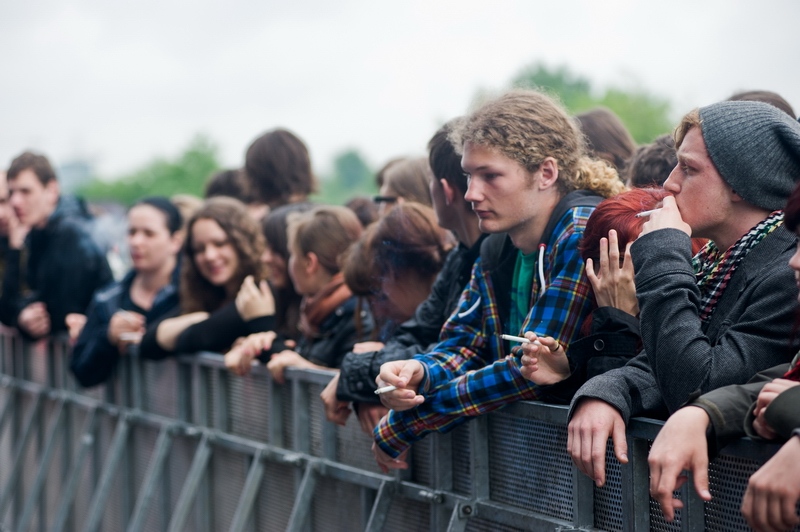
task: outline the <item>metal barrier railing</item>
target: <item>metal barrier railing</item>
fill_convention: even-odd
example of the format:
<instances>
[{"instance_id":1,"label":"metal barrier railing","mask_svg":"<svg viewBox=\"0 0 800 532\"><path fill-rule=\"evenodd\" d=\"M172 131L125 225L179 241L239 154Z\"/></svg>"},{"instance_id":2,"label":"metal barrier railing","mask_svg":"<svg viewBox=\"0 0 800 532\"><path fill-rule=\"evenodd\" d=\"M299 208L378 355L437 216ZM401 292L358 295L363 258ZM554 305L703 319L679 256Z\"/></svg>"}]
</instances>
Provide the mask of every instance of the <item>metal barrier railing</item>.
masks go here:
<instances>
[{"instance_id":1,"label":"metal barrier railing","mask_svg":"<svg viewBox=\"0 0 800 532\"><path fill-rule=\"evenodd\" d=\"M63 342L26 344L14 335L0 334L0 525L9 530L155 530L178 531L333 530L404 531L414 530L491 531L518 530L748 530L738 510L747 479L777 448L743 440L730 447L710 465L712 502L704 504L686 486L680 493L685 505L674 523L666 523L648 493L647 453L661 423L637 418L628 430L630 464L622 467L608 450L608 485L599 489L575 469L566 452L566 407L523 402L465 425L448 434L426 438L414 446L410 470L389 475L380 474L370 451L371 440L353 419L343 428L327 422L318 395L332 375L328 372L289 369L285 386L274 383L262 367L241 378L226 372L220 355L200 354L155 363L125 356L116 376L108 385L82 391L68 374L68 349Z\"/></svg>"}]
</instances>

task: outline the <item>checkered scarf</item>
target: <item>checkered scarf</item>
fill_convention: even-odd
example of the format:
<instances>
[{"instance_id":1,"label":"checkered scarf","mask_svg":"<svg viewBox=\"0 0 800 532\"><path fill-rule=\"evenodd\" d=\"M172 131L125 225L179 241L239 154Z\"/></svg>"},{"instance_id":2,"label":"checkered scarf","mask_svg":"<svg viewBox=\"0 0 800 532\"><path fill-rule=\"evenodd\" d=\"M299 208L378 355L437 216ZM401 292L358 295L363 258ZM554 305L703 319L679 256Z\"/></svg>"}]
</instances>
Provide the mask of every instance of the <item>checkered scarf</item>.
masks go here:
<instances>
[{"instance_id":1,"label":"checkered scarf","mask_svg":"<svg viewBox=\"0 0 800 532\"><path fill-rule=\"evenodd\" d=\"M752 249L768 235L782 224L784 216L782 209L773 212L764 220L759 223L727 250L723 252L717 248L713 241L709 241L692 259L692 263L697 279L697 286L701 294L700 311L700 318L705 324L709 321L716 306L738 266L748 253Z\"/></svg>"}]
</instances>

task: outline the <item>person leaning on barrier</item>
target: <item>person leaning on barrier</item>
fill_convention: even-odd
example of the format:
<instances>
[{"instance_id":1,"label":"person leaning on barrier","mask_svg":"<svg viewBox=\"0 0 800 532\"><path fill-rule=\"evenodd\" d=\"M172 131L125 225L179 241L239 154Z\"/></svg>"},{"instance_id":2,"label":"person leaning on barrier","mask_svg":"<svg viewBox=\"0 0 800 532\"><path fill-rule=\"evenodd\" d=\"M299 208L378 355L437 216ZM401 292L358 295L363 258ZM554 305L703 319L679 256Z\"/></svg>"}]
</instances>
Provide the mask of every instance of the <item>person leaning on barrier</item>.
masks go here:
<instances>
[{"instance_id":1,"label":"person leaning on barrier","mask_svg":"<svg viewBox=\"0 0 800 532\"><path fill-rule=\"evenodd\" d=\"M478 416L518 400L539 398L539 388L521 375L517 357L509 357L511 345L500 337L503 332L520 335L529 330L540 336L549 336L569 346L592 305L577 246L587 219L602 197L614 195L624 188L615 171L605 163L585 157L585 143L575 123L557 103L537 91L515 90L485 104L453 129L450 137L462 155L462 166L470 181L465 197L479 218L481 231L495 233L484 241L469 284L456 309L442 328L439 343L429 352L407 360L383 364L377 384L398 387L380 396L385 405L393 409L375 429L375 455L382 468L408 467L401 455L410 445L432 431L446 432L473 416Z\"/></svg>"},{"instance_id":2,"label":"person leaning on barrier","mask_svg":"<svg viewBox=\"0 0 800 532\"><path fill-rule=\"evenodd\" d=\"M662 208L652 213L632 249L644 351L624 367L593 378L581 387L572 402L567 447L578 468L601 485L605 482L606 440L612 435L616 457L626 463L625 425L632 416L644 414L663 416L701 394L729 384L743 383L756 372L791 359L792 349L787 341L797 307L790 288L796 281L787 263L795 245L795 236L783 226L782 209L800 175L800 125L775 108L761 102L721 102L687 113L675 132L679 163L663 186L671 195L664 199ZM711 239L705 248L692 259L690 235Z\"/></svg>"},{"instance_id":3,"label":"person leaning on barrier","mask_svg":"<svg viewBox=\"0 0 800 532\"><path fill-rule=\"evenodd\" d=\"M684 470L692 471L695 489L703 500L711 500L708 482L708 464L718 451L733 441L745 436L758 440L787 441L786 445L751 478L741 509L749 524L757 530L784 530L800 524L796 511L796 504L800 498L800 385L800 353L791 363L779 365L757 374L745 384L722 387L702 395L670 416L654 442L650 452L649 461L651 473L650 493L659 503L667 520L673 520L675 509L682 507L682 502L673 498L673 491L687 480ZM796 234L800 233L800 186L797 186L788 200L785 211L785 226ZM789 266L800 276L800 247L789 259ZM796 286L789 292L800 298Z\"/></svg>"},{"instance_id":4,"label":"person leaning on barrier","mask_svg":"<svg viewBox=\"0 0 800 532\"><path fill-rule=\"evenodd\" d=\"M271 330L274 326L275 301L265 281L265 267L261 260L264 247L264 240L259 226L240 201L227 197L216 197L205 201L189 220L186 226L186 236L182 249L179 296L180 306L176 311L148 325L140 345L140 355L145 358L161 359L181 353L195 353L201 351L224 352L239 338L258 331Z\"/></svg>"},{"instance_id":5,"label":"person leaning on barrier","mask_svg":"<svg viewBox=\"0 0 800 532\"><path fill-rule=\"evenodd\" d=\"M95 290L111 282L113 277L104 252L93 239L89 228L92 217L83 201L74 197L61 194L54 170L45 156L26 151L14 159L6 173L10 196L9 201L15 213L16 222L10 232L8 259L0 302L0 316L6 324L17 327L25 337L36 339L55 333L66 332L66 316L71 313L84 314ZM26 258L25 271L20 269L23 252Z\"/></svg>"},{"instance_id":6,"label":"person leaning on barrier","mask_svg":"<svg viewBox=\"0 0 800 532\"><path fill-rule=\"evenodd\" d=\"M662 188L635 188L601 202L589 218L580 245L581 256L586 263L586 275L592 286L592 294L595 306L590 316L584 321L579 338L570 345L568 359L564 347L556 344L552 338L539 338L549 348L535 357L533 344L523 344L521 362L523 375L538 385L553 385L543 389L545 402L569 403L577 389L588 379L624 365L640 351L641 343L632 259L630 253L630 246L639 234L646 219L638 214L656 208L667 194ZM700 251L707 241L696 238L692 240L692 251Z\"/></svg>"},{"instance_id":7,"label":"person leaning on barrier","mask_svg":"<svg viewBox=\"0 0 800 532\"><path fill-rule=\"evenodd\" d=\"M357 299L346 285L340 268L341 258L350 246L359 239L363 229L355 213L345 207L323 205L301 214L290 217L288 228L290 256L289 273L296 291L303 296L299 326L301 334L295 348L289 348L273 330L251 335L226 355L226 362L233 357L230 352L243 351L248 353L248 357L238 356L234 357L247 365L257 356L266 363L273 379L281 385L285 380L285 369L290 367L313 369L338 368L342 358L358 342L367 338L372 330L371 316L363 310L359 317ZM244 374L243 368L237 369L228 364L229 369ZM360 330L355 324L360 317Z\"/></svg>"},{"instance_id":8,"label":"person leaning on barrier","mask_svg":"<svg viewBox=\"0 0 800 532\"><path fill-rule=\"evenodd\" d=\"M425 205L409 201L394 206L364 234L370 239L365 248L374 290L369 299L373 315L380 314L387 319L392 327L388 334L414 316L416 310L431 294L432 287L454 245L452 234L438 225L433 209ZM369 402L355 401L353 405L363 429L370 435L379 420L387 411L372 392ZM367 364L365 370L369 370L370 352L385 345L379 342L368 342L354 345L353 357L364 356ZM337 402L338 408L333 417L336 422L343 425L348 417L348 402ZM326 386L327 393L335 396L336 383ZM321 396L324 400L326 395L324 390Z\"/></svg>"},{"instance_id":9,"label":"person leaning on barrier","mask_svg":"<svg viewBox=\"0 0 800 532\"><path fill-rule=\"evenodd\" d=\"M105 382L113 373L120 356L124 354L130 345L139 343L148 322L152 322L174 311L178 306L178 279L177 254L182 243L180 232L182 221L178 210L166 197L148 197L137 202L128 210L128 242L133 268L122 280L96 292L87 313L87 320L72 350L70 358L70 370L82 386L89 387Z\"/></svg>"},{"instance_id":10,"label":"person leaning on barrier","mask_svg":"<svg viewBox=\"0 0 800 532\"><path fill-rule=\"evenodd\" d=\"M435 214L440 227L452 231L459 245L450 252L430 291L430 296L418 306L411 318L396 329L382 349L359 353L348 353L343 359L340 372L321 394L329 420L343 425L349 415L348 403L381 404L374 392L376 388L375 380L382 364L391 361L408 359L421 352L425 352L437 342L441 328L457 306L460 297L469 280L473 264L478 255L481 243L486 235L481 233L478 220L464 196L467 188L467 180L461 168L461 159L447 138L454 120L439 128L429 142L429 163L433 174L429 187Z\"/></svg>"}]
</instances>

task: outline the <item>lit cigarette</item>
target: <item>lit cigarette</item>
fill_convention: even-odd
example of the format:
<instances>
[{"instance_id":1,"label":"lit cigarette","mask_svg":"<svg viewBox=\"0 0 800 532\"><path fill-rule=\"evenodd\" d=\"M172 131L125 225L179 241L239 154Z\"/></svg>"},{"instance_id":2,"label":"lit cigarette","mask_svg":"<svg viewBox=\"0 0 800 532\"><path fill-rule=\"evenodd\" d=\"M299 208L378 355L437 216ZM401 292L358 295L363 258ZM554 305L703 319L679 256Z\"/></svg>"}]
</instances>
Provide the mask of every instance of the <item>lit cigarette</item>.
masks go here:
<instances>
[{"instance_id":1,"label":"lit cigarette","mask_svg":"<svg viewBox=\"0 0 800 532\"><path fill-rule=\"evenodd\" d=\"M650 216L651 214L660 209L651 209L653 210L649 210L638 213L634 216L638 218Z\"/></svg>"},{"instance_id":2,"label":"lit cigarette","mask_svg":"<svg viewBox=\"0 0 800 532\"><path fill-rule=\"evenodd\" d=\"M380 394L387 393L393 391L397 389L396 386L392 385L386 385L388 386L381 387L375 390L374 394Z\"/></svg>"},{"instance_id":3,"label":"lit cigarette","mask_svg":"<svg viewBox=\"0 0 800 532\"><path fill-rule=\"evenodd\" d=\"M524 337L502 334L501 338L505 340L521 343L531 343L531 341ZM536 345L542 345L537 339L532 342Z\"/></svg>"}]
</instances>

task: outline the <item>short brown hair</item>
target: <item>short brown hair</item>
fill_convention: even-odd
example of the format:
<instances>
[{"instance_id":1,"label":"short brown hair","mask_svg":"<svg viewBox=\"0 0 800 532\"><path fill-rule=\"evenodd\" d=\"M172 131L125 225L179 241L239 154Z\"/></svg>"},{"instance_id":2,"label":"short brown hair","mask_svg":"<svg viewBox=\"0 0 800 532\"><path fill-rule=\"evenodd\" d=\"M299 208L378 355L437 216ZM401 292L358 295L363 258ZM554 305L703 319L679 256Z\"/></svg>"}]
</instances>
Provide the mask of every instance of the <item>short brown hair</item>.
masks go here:
<instances>
[{"instance_id":1,"label":"short brown hair","mask_svg":"<svg viewBox=\"0 0 800 532\"><path fill-rule=\"evenodd\" d=\"M303 141L291 132L284 129L277 129L268 132L255 139L246 152L245 165L246 172L251 181L255 193L260 200L271 206L286 204L292 197L297 197L302 201L316 190L316 183L312 170L308 150Z\"/></svg>"},{"instance_id":2,"label":"short brown hair","mask_svg":"<svg viewBox=\"0 0 800 532\"><path fill-rule=\"evenodd\" d=\"M48 159L43 155L35 153L27 150L15 158L7 171L6 179L9 181L14 180L22 171L30 169L34 172L42 185L46 186L51 182L57 180L56 175Z\"/></svg>"},{"instance_id":3,"label":"short brown hair","mask_svg":"<svg viewBox=\"0 0 800 532\"><path fill-rule=\"evenodd\" d=\"M699 108L695 108L683 117L673 133L673 137L676 149L679 149L687 133L694 127L698 127L702 129L702 122L699 111Z\"/></svg>"},{"instance_id":4,"label":"short brown hair","mask_svg":"<svg viewBox=\"0 0 800 532\"><path fill-rule=\"evenodd\" d=\"M435 180L443 179L462 193L466 193L468 186L467 179L461 167L461 156L456 152L455 148L448 137L452 127L462 118L458 118L450 121L441 127L430 140L428 144L429 154L429 164Z\"/></svg>"},{"instance_id":5,"label":"short brown hair","mask_svg":"<svg viewBox=\"0 0 800 532\"><path fill-rule=\"evenodd\" d=\"M300 253L304 255L313 252L318 258L320 263L330 274L339 273L341 266L340 258L354 242L358 240L363 231L362 225L353 211L343 206L320 206L301 214L291 214L288 219L288 228L289 248L291 253Z\"/></svg>"}]
</instances>

